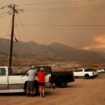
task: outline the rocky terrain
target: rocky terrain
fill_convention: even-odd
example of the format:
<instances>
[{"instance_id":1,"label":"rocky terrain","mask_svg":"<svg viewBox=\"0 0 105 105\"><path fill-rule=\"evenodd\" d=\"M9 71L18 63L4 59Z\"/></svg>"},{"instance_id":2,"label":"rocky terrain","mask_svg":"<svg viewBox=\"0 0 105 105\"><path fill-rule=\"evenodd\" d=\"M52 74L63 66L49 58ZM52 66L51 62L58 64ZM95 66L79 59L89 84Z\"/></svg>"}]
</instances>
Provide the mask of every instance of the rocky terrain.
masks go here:
<instances>
[{"instance_id":1,"label":"rocky terrain","mask_svg":"<svg viewBox=\"0 0 105 105\"><path fill-rule=\"evenodd\" d=\"M105 52L99 51L100 50L96 51L97 50L93 51L88 51L80 49L73 48L69 46L64 45L60 43L53 43L49 45L44 45L33 42L15 42L14 40L14 44L13 57L17 59L17 60L21 58L22 59L26 58L29 59L43 60L46 61L46 60L53 61L68 61L72 62L87 63L87 64L90 63L103 63L105 62L105 58L104 56ZM9 45L10 41L8 39L4 39L0 38L0 58L8 58L9 54Z\"/></svg>"}]
</instances>

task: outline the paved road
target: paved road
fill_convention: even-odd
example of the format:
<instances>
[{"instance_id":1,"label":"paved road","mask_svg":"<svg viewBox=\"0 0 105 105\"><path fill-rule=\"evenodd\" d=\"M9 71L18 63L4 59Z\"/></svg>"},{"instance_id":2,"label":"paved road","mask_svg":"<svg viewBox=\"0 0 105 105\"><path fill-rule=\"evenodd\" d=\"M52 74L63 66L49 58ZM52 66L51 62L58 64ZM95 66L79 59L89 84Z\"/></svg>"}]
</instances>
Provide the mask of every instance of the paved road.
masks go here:
<instances>
[{"instance_id":1,"label":"paved road","mask_svg":"<svg viewBox=\"0 0 105 105\"><path fill-rule=\"evenodd\" d=\"M11 94L0 95L0 104L3 105L104 105L105 103L105 74L100 74L102 75L98 75L100 76L94 79L87 79L89 80L83 79L76 79L75 83L70 84L67 88L63 88L49 89L46 90L46 95L48 95L44 98L40 98L39 96L33 97L28 97L23 94L13 94L9 95Z\"/></svg>"}]
</instances>

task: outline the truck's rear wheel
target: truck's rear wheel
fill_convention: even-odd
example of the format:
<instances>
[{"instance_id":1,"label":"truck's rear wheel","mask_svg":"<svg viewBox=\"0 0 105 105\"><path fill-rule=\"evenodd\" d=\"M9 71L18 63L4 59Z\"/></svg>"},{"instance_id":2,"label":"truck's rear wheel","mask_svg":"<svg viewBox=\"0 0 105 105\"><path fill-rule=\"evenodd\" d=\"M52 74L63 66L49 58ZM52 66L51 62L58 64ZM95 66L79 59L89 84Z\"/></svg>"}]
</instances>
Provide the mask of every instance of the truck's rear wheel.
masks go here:
<instances>
[{"instance_id":1,"label":"truck's rear wheel","mask_svg":"<svg viewBox=\"0 0 105 105\"><path fill-rule=\"evenodd\" d=\"M66 82L61 82L61 87L64 88L68 85L67 84Z\"/></svg>"},{"instance_id":2,"label":"truck's rear wheel","mask_svg":"<svg viewBox=\"0 0 105 105\"><path fill-rule=\"evenodd\" d=\"M39 90L36 86L34 89L34 95L38 95L39 94Z\"/></svg>"},{"instance_id":3,"label":"truck's rear wheel","mask_svg":"<svg viewBox=\"0 0 105 105\"><path fill-rule=\"evenodd\" d=\"M60 87L65 88L67 85L67 83L63 81L58 81L55 83L57 87Z\"/></svg>"},{"instance_id":4,"label":"truck's rear wheel","mask_svg":"<svg viewBox=\"0 0 105 105\"><path fill-rule=\"evenodd\" d=\"M85 79L89 79L90 77L87 73L85 76Z\"/></svg>"}]
</instances>

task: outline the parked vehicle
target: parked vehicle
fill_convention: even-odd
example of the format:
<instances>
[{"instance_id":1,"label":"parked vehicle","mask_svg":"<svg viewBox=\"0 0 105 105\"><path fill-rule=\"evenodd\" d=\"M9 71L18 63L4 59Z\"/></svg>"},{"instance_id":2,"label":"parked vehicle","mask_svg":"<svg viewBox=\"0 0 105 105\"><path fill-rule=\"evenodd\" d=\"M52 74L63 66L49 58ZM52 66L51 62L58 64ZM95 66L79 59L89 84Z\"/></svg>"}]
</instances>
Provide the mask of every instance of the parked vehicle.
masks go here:
<instances>
[{"instance_id":1,"label":"parked vehicle","mask_svg":"<svg viewBox=\"0 0 105 105\"><path fill-rule=\"evenodd\" d=\"M12 75L8 72L10 71L8 67L6 66L0 66L0 93L4 93L19 92L24 92L26 93L27 86L28 76L27 77L26 73L22 74L15 74L13 75L12 73ZM73 82L74 80L73 72L52 72L52 68L50 66L38 66L37 68L36 66L37 72L38 72L40 68L41 67L43 67L46 73L45 80L45 85L50 84L52 85L53 84L57 85L55 86L66 87L67 83L69 82ZM35 94L37 94L38 90L38 85L39 87L37 79L37 77L35 81L34 80L35 84L35 90L36 90Z\"/></svg>"},{"instance_id":2,"label":"parked vehicle","mask_svg":"<svg viewBox=\"0 0 105 105\"><path fill-rule=\"evenodd\" d=\"M73 71L53 71L51 67L52 66L44 66L42 67L46 70L44 71L48 73L52 75L48 77L50 77L49 81L51 84L51 85L59 87L66 87L68 83L73 82L74 82L74 78ZM39 71L40 66L36 68L38 69Z\"/></svg>"},{"instance_id":3,"label":"parked vehicle","mask_svg":"<svg viewBox=\"0 0 105 105\"><path fill-rule=\"evenodd\" d=\"M28 75L27 77L26 73L24 74L19 74L21 75L17 74L19 75L15 74L16 75L11 74L13 75L9 74L9 68L6 66L0 66L0 93L7 93L11 92L9 93L14 92L26 92L27 87ZM45 83L48 83L49 81L49 77L52 75L48 73L45 78ZM35 82L35 89L38 90L38 83L37 79L33 82ZM36 92L35 94L37 94Z\"/></svg>"},{"instance_id":4,"label":"parked vehicle","mask_svg":"<svg viewBox=\"0 0 105 105\"><path fill-rule=\"evenodd\" d=\"M104 68L100 68L96 70L98 71L96 72L101 73L105 73L105 69Z\"/></svg>"},{"instance_id":5,"label":"parked vehicle","mask_svg":"<svg viewBox=\"0 0 105 105\"><path fill-rule=\"evenodd\" d=\"M91 68L80 68L74 71L74 76L77 77L83 77L87 79L96 77L97 75L98 77L98 73L97 70L95 70Z\"/></svg>"},{"instance_id":6,"label":"parked vehicle","mask_svg":"<svg viewBox=\"0 0 105 105\"><path fill-rule=\"evenodd\" d=\"M74 82L74 78L73 71L62 71L58 72L52 72L51 81L53 84L54 82L56 86L59 87L63 87L63 88L67 86L68 83Z\"/></svg>"}]
</instances>

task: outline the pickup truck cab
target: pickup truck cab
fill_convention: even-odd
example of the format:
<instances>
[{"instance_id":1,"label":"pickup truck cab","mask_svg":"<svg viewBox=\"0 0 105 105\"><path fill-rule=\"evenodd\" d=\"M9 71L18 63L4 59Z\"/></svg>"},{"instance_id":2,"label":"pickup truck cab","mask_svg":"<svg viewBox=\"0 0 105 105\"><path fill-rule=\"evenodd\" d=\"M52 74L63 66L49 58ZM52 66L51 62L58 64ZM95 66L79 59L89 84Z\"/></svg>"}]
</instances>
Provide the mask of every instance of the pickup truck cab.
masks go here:
<instances>
[{"instance_id":1,"label":"pickup truck cab","mask_svg":"<svg viewBox=\"0 0 105 105\"><path fill-rule=\"evenodd\" d=\"M11 92L9 93L14 92L26 92L27 85L28 77L25 72L25 74L19 74L21 75L17 74L19 75L15 74L10 74L9 72L9 68L6 66L0 66L0 93L7 93ZM47 73L47 75L45 77L45 83L49 83L49 78L51 75L51 73ZM36 77L35 83L36 85L37 84L36 86L35 84L35 89L36 87L38 90L38 82Z\"/></svg>"},{"instance_id":2,"label":"pickup truck cab","mask_svg":"<svg viewBox=\"0 0 105 105\"><path fill-rule=\"evenodd\" d=\"M77 77L83 77L87 79L96 77L97 75L98 77L98 72L95 70L91 68L80 68L74 71L74 76Z\"/></svg>"}]
</instances>

